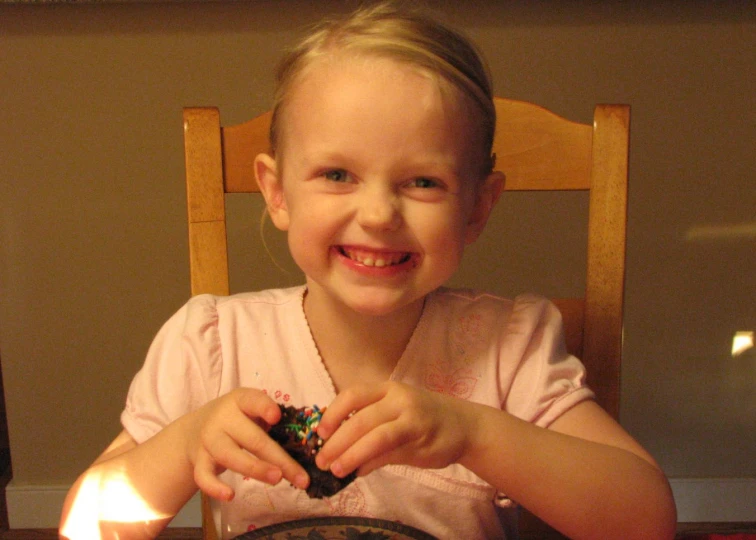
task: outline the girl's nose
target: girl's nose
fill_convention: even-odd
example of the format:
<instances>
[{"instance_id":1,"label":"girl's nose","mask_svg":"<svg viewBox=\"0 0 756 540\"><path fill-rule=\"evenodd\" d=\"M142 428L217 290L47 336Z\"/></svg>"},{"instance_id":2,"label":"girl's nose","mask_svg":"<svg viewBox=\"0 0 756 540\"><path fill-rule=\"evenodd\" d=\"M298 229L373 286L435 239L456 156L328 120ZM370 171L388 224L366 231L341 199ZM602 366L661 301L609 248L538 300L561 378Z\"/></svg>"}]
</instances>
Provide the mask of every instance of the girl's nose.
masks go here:
<instances>
[{"instance_id":1,"label":"girl's nose","mask_svg":"<svg viewBox=\"0 0 756 540\"><path fill-rule=\"evenodd\" d=\"M363 228L379 230L395 230L401 223L402 219L400 209L399 197L394 193L389 190L365 190L361 195L357 212L357 221Z\"/></svg>"}]
</instances>

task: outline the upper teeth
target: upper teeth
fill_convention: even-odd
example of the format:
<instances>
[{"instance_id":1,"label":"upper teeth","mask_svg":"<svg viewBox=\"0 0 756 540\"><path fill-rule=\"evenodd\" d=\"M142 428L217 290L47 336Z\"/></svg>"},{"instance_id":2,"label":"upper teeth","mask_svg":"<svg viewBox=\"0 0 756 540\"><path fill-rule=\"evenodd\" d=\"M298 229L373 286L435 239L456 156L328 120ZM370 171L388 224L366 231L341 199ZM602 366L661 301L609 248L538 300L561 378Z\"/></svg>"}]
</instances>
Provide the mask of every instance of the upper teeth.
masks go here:
<instances>
[{"instance_id":1,"label":"upper teeth","mask_svg":"<svg viewBox=\"0 0 756 540\"><path fill-rule=\"evenodd\" d=\"M386 266L387 262L384 259L380 258L376 258L375 260L369 257L368 257L360 261L360 262L366 266L374 266L381 267Z\"/></svg>"},{"instance_id":2,"label":"upper teeth","mask_svg":"<svg viewBox=\"0 0 756 540\"><path fill-rule=\"evenodd\" d=\"M344 250L345 255L354 260L368 267L383 267L399 263L404 259L405 255L400 253L385 256L369 254L364 254L359 252Z\"/></svg>"}]
</instances>

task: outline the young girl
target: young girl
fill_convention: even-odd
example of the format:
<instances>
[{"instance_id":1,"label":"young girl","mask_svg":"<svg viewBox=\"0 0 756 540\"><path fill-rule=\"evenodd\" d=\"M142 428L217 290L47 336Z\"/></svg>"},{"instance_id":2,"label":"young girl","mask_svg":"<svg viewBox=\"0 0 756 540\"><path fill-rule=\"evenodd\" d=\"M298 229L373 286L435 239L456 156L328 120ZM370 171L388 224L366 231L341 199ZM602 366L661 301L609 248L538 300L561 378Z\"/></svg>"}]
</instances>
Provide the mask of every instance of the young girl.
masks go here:
<instances>
[{"instance_id":1,"label":"young girl","mask_svg":"<svg viewBox=\"0 0 756 540\"><path fill-rule=\"evenodd\" d=\"M572 538L672 538L676 514L667 481L652 457L594 402L579 361L564 351L559 311L541 298L526 295L511 301L484 294L442 288L458 266L465 246L478 238L502 189L503 175L493 171L491 148L495 121L489 79L475 49L457 33L417 13L380 4L322 26L288 56L280 68L271 136L272 154L256 157L256 172L274 225L287 233L291 254L306 276L306 286L224 297L196 296L163 326L130 390L122 421L125 429L71 490L63 513L61 534L75 538L84 521L102 537L153 538L198 489L225 504L226 537L277 522L312 516L359 515L400 521L442 538L499 538L516 534L515 500ZM357 470L359 479L329 499L310 499L303 490L310 481L302 467L268 436L267 429L281 418L278 404L328 406L317 433L327 439L316 462L340 477Z\"/></svg>"}]
</instances>

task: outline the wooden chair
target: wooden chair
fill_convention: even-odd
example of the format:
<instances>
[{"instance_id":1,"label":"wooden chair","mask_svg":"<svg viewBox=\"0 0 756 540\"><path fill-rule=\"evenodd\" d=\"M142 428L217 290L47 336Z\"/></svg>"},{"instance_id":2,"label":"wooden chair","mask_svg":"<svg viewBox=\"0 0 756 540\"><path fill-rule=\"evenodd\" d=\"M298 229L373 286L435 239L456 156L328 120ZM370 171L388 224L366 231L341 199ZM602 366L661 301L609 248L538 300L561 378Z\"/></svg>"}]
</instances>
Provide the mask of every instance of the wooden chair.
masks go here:
<instances>
[{"instance_id":1,"label":"wooden chair","mask_svg":"<svg viewBox=\"0 0 756 540\"><path fill-rule=\"evenodd\" d=\"M629 107L625 105L599 105L595 108L593 125L571 122L531 103L495 98L498 117L494 148L497 158L496 168L506 174L506 191L589 190L588 236L586 288L584 298L553 300L563 313L568 350L583 360L587 368L589 385L596 391L598 403L617 419L619 414L619 386L622 334L629 133ZM185 148L189 227L189 239L192 294L208 293L227 295L229 291L224 194L258 192L252 164L257 153L268 151L268 131L271 114L267 113L240 125L221 127L219 111L215 108L185 108L184 113ZM547 529L526 513L523 520L524 536L547 537ZM207 501L203 500L203 526L205 538L214 540L216 535Z\"/></svg>"}]
</instances>

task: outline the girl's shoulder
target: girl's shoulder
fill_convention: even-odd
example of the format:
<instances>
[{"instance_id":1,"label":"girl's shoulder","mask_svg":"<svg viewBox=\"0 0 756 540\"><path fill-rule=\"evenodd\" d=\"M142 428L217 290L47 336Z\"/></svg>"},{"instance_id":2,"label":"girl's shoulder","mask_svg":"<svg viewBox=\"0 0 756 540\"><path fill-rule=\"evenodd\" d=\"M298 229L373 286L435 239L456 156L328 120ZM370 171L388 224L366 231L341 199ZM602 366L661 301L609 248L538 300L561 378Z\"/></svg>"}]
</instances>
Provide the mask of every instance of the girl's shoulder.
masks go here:
<instances>
[{"instance_id":1,"label":"girl's shoulder","mask_svg":"<svg viewBox=\"0 0 756 540\"><path fill-rule=\"evenodd\" d=\"M301 316L304 287L297 287L246 292L227 296L201 294L193 296L166 321L159 335L164 334L186 336L196 335L213 337L216 342L220 328L235 327L241 324L247 324L273 317L280 320L295 320Z\"/></svg>"}]
</instances>

